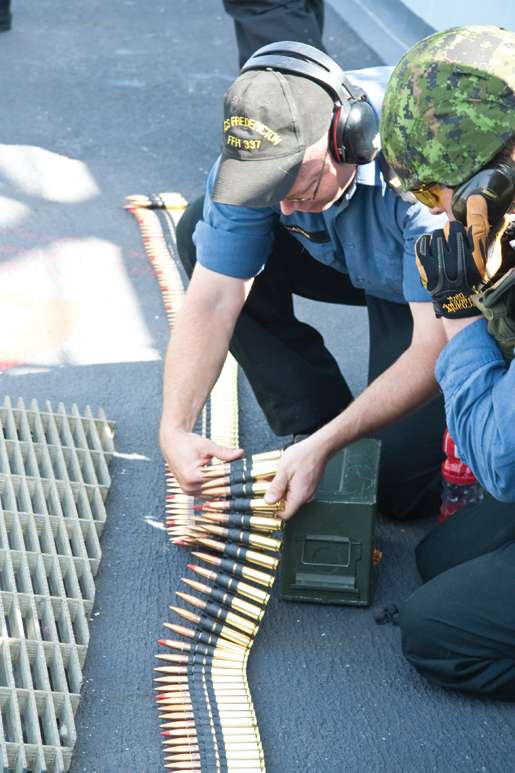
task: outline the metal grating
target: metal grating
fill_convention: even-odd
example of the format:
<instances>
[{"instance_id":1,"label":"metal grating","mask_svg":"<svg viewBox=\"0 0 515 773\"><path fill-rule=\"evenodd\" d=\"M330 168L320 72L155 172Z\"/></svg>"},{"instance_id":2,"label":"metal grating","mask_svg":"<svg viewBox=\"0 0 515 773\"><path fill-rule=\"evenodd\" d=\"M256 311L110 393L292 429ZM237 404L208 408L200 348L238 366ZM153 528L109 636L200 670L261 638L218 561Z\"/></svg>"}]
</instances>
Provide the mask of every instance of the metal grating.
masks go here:
<instances>
[{"instance_id":1,"label":"metal grating","mask_svg":"<svg viewBox=\"0 0 515 773\"><path fill-rule=\"evenodd\" d=\"M105 502L110 484L108 467L114 451L113 426L100 409L95 417L88 406L82 415L74 404L69 412L61 403L55 412L48 401L42 410L34 399L28 408L20 398L15 407L7 396L0 408L0 757L3 773L62 773L68 770L76 737L74 717L79 702L82 674L89 638L89 617L93 607L95 591L94 579L101 559L100 538L106 518Z\"/></svg>"}]
</instances>

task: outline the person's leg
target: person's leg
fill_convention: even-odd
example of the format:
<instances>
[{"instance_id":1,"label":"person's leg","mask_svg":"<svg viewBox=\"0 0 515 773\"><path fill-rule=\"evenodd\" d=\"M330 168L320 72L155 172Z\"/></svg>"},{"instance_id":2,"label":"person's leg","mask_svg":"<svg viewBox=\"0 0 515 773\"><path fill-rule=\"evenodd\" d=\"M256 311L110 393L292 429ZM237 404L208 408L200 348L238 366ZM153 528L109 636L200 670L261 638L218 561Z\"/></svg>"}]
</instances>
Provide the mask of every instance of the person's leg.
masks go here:
<instances>
[{"instance_id":1,"label":"person's leg","mask_svg":"<svg viewBox=\"0 0 515 773\"><path fill-rule=\"evenodd\" d=\"M323 0L223 0L226 12L233 18L239 54L240 68L258 48L270 43L285 40L307 43L325 52L322 40L324 9Z\"/></svg>"},{"instance_id":2,"label":"person's leg","mask_svg":"<svg viewBox=\"0 0 515 773\"><path fill-rule=\"evenodd\" d=\"M416 558L417 568L423 581L427 582L448 569L497 549L510 542L515 541L515 503L502 503L487 494L482 502L463 508L442 523L435 526L418 544L416 550Z\"/></svg>"},{"instance_id":3,"label":"person's leg","mask_svg":"<svg viewBox=\"0 0 515 773\"><path fill-rule=\"evenodd\" d=\"M439 397L410 415L374 434L382 442L379 483L378 504L381 513L399 520L403 520L435 514L439 509L441 493L441 480L440 465L443 459L442 440L445 424L444 400ZM392 365L410 344L413 327L413 323L409 306L389 302L367 295L370 333L369 383Z\"/></svg>"},{"instance_id":4,"label":"person's leg","mask_svg":"<svg viewBox=\"0 0 515 773\"><path fill-rule=\"evenodd\" d=\"M344 409L354 399L334 358L326 348L321 334L311 326L295 318L292 295L328 302L364 305L364 294L353 287L347 277L313 259L294 237L279 225L277 231L273 250L264 269L256 278L236 327L230 349L243 368L259 403L276 435L302 434L330 420Z\"/></svg>"},{"instance_id":5,"label":"person's leg","mask_svg":"<svg viewBox=\"0 0 515 773\"><path fill-rule=\"evenodd\" d=\"M11 29L12 21L12 16L10 8L11 4L11 0L0 0L0 32L7 31Z\"/></svg>"},{"instance_id":6,"label":"person's leg","mask_svg":"<svg viewBox=\"0 0 515 773\"><path fill-rule=\"evenodd\" d=\"M512 598L515 585L515 503L500 503L487 496L482 503L465 508L432 530L417 546L417 566L426 584L417 590L401 605L400 618L403 651L409 662L426 678L443 687L506 700L515 700L515 605Z\"/></svg>"},{"instance_id":7,"label":"person's leg","mask_svg":"<svg viewBox=\"0 0 515 773\"><path fill-rule=\"evenodd\" d=\"M242 367L273 431L278 435L300 434L334 418L352 399L352 395L333 357L326 348L319 332L296 318L294 314L292 294L328 302L365 305L364 294L352 286L346 276L314 260L286 230L278 226L273 250L263 271L256 277L235 329L230 349ZM198 201L190 205L182 217L177 230L177 245L183 264L190 275L195 261L195 249L191 239L195 225L202 213L202 204Z\"/></svg>"}]
</instances>

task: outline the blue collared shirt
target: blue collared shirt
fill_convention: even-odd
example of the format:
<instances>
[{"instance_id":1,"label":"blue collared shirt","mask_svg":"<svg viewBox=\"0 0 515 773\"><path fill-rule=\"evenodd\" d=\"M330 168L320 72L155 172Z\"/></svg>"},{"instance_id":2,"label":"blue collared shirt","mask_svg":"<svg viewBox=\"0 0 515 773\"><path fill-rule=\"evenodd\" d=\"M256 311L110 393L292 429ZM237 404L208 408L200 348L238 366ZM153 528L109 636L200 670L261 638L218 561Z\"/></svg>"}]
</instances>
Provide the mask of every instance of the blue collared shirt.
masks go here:
<instances>
[{"instance_id":1,"label":"blue collared shirt","mask_svg":"<svg viewBox=\"0 0 515 773\"><path fill-rule=\"evenodd\" d=\"M446 217L434 217L424 205L404 201L386 185L377 161L358 167L355 182L340 201L322 213L295 212L287 217L281 214L279 206L259 209L226 205L213 202L211 197L218 160L209 175L202 222L198 222L194 235L199 264L221 274L247 279L260 273L272 250L274 228L278 221L303 245L313 258L339 272L348 274L353 285L376 297L399 303L430 300L430 296L421 286L415 262L414 246L418 236L443 226ZM348 73L350 79L365 90L375 110L379 114L385 87L392 68L379 67Z\"/></svg>"},{"instance_id":2,"label":"blue collared shirt","mask_svg":"<svg viewBox=\"0 0 515 773\"><path fill-rule=\"evenodd\" d=\"M486 320L481 319L466 327L450 341L440 354L436 366L436 377L444 393L448 429L456 443L459 456L472 470L485 489L497 499L507 502L515 502L515 359L508 366L498 346L488 332Z\"/></svg>"}]
</instances>

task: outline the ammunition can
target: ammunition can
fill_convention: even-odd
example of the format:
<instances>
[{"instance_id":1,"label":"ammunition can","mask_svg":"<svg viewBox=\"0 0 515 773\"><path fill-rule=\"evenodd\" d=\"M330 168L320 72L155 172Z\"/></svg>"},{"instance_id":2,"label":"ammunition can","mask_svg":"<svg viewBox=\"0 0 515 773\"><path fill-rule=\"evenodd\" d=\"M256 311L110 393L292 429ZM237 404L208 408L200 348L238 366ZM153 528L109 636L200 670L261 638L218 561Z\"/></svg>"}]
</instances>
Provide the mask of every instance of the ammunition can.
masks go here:
<instances>
[{"instance_id":1,"label":"ammunition can","mask_svg":"<svg viewBox=\"0 0 515 773\"><path fill-rule=\"evenodd\" d=\"M377 502L377 489L380 447L380 442L372 439L363 439L342 450L332 458L328 464L313 500L303 505L295 515L285 523L283 549L280 564L280 596L283 600L330 604L366 606L372 602L374 571L372 560Z\"/></svg>"}]
</instances>

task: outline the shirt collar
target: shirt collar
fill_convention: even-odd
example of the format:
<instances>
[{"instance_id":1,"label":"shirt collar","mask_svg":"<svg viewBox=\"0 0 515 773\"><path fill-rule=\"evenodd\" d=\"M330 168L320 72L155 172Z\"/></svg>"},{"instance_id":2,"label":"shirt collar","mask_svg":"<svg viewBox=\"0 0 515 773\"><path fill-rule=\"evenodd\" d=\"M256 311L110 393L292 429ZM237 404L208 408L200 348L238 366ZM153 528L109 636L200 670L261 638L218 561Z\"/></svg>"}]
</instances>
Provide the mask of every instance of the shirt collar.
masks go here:
<instances>
[{"instance_id":1,"label":"shirt collar","mask_svg":"<svg viewBox=\"0 0 515 773\"><path fill-rule=\"evenodd\" d=\"M361 184L369 186L381 186L382 182L379 163L375 160L367 164L358 165L355 180L357 184Z\"/></svg>"},{"instance_id":2,"label":"shirt collar","mask_svg":"<svg viewBox=\"0 0 515 773\"><path fill-rule=\"evenodd\" d=\"M357 189L357 184L365 185L371 187L384 185L380 172L379 164L374 161L369 163L357 166L356 174L350 186L345 192L335 205L339 207L343 204L347 205L354 195Z\"/></svg>"}]
</instances>

